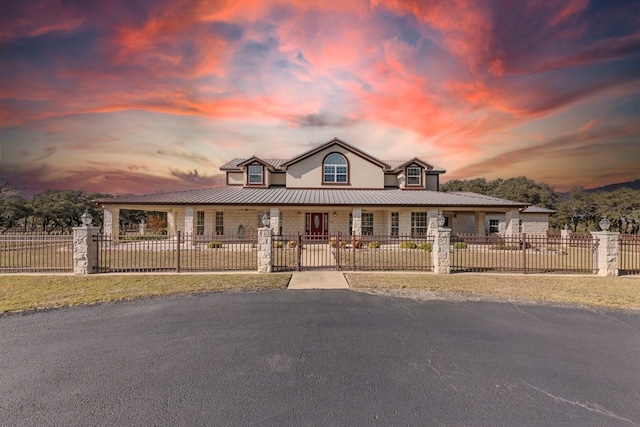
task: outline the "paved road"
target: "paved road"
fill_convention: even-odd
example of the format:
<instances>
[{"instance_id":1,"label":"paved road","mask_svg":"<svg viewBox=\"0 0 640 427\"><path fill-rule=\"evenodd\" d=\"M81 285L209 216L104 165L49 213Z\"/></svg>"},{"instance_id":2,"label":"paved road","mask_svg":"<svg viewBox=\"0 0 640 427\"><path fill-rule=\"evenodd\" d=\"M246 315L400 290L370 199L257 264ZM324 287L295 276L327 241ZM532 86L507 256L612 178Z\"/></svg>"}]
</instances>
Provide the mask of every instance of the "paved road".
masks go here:
<instances>
[{"instance_id":1,"label":"paved road","mask_svg":"<svg viewBox=\"0 0 640 427\"><path fill-rule=\"evenodd\" d=\"M68 426L183 425L258 425L262 426L305 425L581 425L640 425L640 314L492 303L417 302L409 299L376 296L346 291L276 291L264 293L220 294L153 299L0 318L0 423L6 425Z\"/></svg>"}]
</instances>

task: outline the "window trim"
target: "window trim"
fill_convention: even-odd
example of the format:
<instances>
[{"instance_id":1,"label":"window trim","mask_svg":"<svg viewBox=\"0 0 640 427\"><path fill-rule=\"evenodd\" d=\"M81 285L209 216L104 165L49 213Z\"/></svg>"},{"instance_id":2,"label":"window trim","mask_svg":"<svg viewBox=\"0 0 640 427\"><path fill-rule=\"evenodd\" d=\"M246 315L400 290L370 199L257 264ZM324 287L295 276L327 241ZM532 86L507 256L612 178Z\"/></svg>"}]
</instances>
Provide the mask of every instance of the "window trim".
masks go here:
<instances>
[{"instance_id":1,"label":"window trim","mask_svg":"<svg viewBox=\"0 0 640 427\"><path fill-rule=\"evenodd\" d=\"M429 217L428 212L420 211L411 212L411 237L423 236L427 236L429 229ZM417 223L419 219L421 223L424 219L424 225ZM422 233L418 233L418 231L422 231Z\"/></svg>"},{"instance_id":2,"label":"window trim","mask_svg":"<svg viewBox=\"0 0 640 427\"><path fill-rule=\"evenodd\" d=\"M252 165L247 165L247 180L246 184L251 186L255 186L264 185L264 175L265 171L264 170L264 166L260 164L250 164ZM252 167L256 168L260 168L260 182L251 182L251 176L257 176L256 172L252 174L251 171L250 173Z\"/></svg>"},{"instance_id":3,"label":"window trim","mask_svg":"<svg viewBox=\"0 0 640 427\"><path fill-rule=\"evenodd\" d=\"M408 187L422 187L424 186L423 181L423 168L419 166L415 165L410 165L405 168L405 186ZM418 175L412 175L411 178L418 178L418 183L409 183L409 170L418 170Z\"/></svg>"},{"instance_id":4,"label":"window trim","mask_svg":"<svg viewBox=\"0 0 640 427\"><path fill-rule=\"evenodd\" d=\"M200 236L204 235L205 231L205 223L206 219L205 211L204 211L198 210L200 211L196 211L196 236Z\"/></svg>"},{"instance_id":5,"label":"window trim","mask_svg":"<svg viewBox=\"0 0 640 427\"><path fill-rule=\"evenodd\" d=\"M391 224L391 228L390 232L391 236L398 236L399 234L399 222L400 224L399 217L399 212L391 212L391 216L390 220ZM394 220L395 217L395 222Z\"/></svg>"},{"instance_id":6,"label":"window trim","mask_svg":"<svg viewBox=\"0 0 640 427\"><path fill-rule=\"evenodd\" d=\"M343 153L337 152L331 152L324 157L322 164L322 185L350 185L350 164L349 160ZM346 166L341 164L327 164L326 161L328 157L335 154L341 156L345 160L347 169L346 174L346 182L329 181L325 181L325 177L326 176L325 169L326 166L331 166L335 167L340 166ZM337 180L338 173L335 171L332 173Z\"/></svg>"},{"instance_id":7,"label":"window trim","mask_svg":"<svg viewBox=\"0 0 640 427\"><path fill-rule=\"evenodd\" d=\"M216 211L215 214L215 234L218 235L224 235L224 212L222 211Z\"/></svg>"},{"instance_id":8,"label":"window trim","mask_svg":"<svg viewBox=\"0 0 640 427\"><path fill-rule=\"evenodd\" d=\"M374 212L362 212L361 215L361 235L374 235ZM370 224L365 225L365 216L370 219ZM366 233L365 231L365 227L366 227L368 231Z\"/></svg>"},{"instance_id":9,"label":"window trim","mask_svg":"<svg viewBox=\"0 0 640 427\"><path fill-rule=\"evenodd\" d=\"M498 234L500 231L500 220L498 219L489 219L489 224L488 231L489 229L489 234ZM493 228L494 226L496 231L492 231L492 226ZM493 224L491 223L495 223L495 225Z\"/></svg>"}]
</instances>

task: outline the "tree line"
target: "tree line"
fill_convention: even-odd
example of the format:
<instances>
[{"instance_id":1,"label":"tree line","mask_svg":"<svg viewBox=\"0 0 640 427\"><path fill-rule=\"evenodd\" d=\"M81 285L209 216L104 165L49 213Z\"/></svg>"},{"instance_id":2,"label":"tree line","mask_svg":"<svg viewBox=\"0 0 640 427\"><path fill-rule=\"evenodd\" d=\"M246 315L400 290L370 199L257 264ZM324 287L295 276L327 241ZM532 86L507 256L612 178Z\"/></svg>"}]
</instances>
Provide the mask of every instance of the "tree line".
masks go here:
<instances>
[{"instance_id":1,"label":"tree line","mask_svg":"<svg viewBox=\"0 0 640 427\"><path fill-rule=\"evenodd\" d=\"M548 184L523 177L487 181L484 177L468 180L453 180L441 185L441 191L456 192L473 192L500 198L527 203L551 209L557 212L550 217L550 227L554 229L562 229L566 223L574 232L593 231L599 230L598 223L604 216L611 222L610 230L631 234L638 234L640 230L640 190L622 188L612 191L587 192L581 187L574 187L567 193L558 193Z\"/></svg>"},{"instance_id":2,"label":"tree line","mask_svg":"<svg viewBox=\"0 0 640 427\"><path fill-rule=\"evenodd\" d=\"M567 193L557 193L549 184L522 177L489 181L483 178L450 181L441 185L441 191L456 192L472 192L535 205L551 209L557 212L550 217L550 228L561 229L566 223L574 232L599 230L597 225L601 218L607 217L611 223L611 230L632 234L638 234L640 230L640 190L622 188L614 191L588 192L579 187L574 187ZM2 184L0 188L0 232L15 231L43 231L49 233L69 233L72 227L80 225L82 214L87 210L92 216L94 225L103 226L103 212L96 202L113 196L107 194L68 190L48 190L35 196L29 200L22 197L8 184ZM120 210L120 227L125 229L137 226L142 220L146 221L150 229L160 232L166 225L166 215L155 212L132 210Z\"/></svg>"}]
</instances>

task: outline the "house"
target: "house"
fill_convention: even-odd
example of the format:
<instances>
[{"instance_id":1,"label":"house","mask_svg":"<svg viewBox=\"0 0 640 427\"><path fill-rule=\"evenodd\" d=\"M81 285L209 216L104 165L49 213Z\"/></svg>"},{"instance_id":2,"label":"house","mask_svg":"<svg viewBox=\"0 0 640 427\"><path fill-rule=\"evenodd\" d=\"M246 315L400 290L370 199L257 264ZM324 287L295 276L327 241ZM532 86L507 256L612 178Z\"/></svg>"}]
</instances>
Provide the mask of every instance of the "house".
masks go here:
<instances>
[{"instance_id":1,"label":"house","mask_svg":"<svg viewBox=\"0 0 640 427\"><path fill-rule=\"evenodd\" d=\"M266 212L270 217L270 226L276 234L291 234L301 232L324 240L337 233L359 235L429 235L440 213L445 217L445 227L451 227L453 234L479 234L494 233L509 235L526 232L545 234L548 228L548 216L552 211L531 207L527 204L473 193L439 192L440 176L446 172L443 168L416 157L403 160L381 160L335 137L327 142L289 159L271 159L255 156L233 159L219 168L226 173L226 185L219 187L135 196L126 196L105 200L100 204L104 209L104 232L118 236L119 210L130 209L167 212L169 235L179 231L196 235L253 236L261 225L260 219Z\"/></svg>"}]
</instances>

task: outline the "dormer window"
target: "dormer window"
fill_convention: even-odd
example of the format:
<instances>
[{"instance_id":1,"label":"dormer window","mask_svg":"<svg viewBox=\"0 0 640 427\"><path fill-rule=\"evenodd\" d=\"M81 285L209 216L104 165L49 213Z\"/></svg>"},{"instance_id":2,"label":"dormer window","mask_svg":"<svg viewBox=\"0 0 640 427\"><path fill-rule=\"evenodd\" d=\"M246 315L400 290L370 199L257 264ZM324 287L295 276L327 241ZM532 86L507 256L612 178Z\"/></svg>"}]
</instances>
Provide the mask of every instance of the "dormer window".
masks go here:
<instances>
[{"instance_id":1,"label":"dormer window","mask_svg":"<svg viewBox=\"0 0 640 427\"><path fill-rule=\"evenodd\" d=\"M348 183L348 163L346 158L342 155L338 153L331 153L325 159L323 165L323 183L333 183L344 184Z\"/></svg>"},{"instance_id":2,"label":"dormer window","mask_svg":"<svg viewBox=\"0 0 640 427\"><path fill-rule=\"evenodd\" d=\"M259 185L263 184L263 173L264 169L262 165L249 165L247 170L248 176L248 185Z\"/></svg>"},{"instance_id":3,"label":"dormer window","mask_svg":"<svg viewBox=\"0 0 640 427\"><path fill-rule=\"evenodd\" d=\"M422 186L422 168L413 166L406 168L406 186Z\"/></svg>"}]
</instances>

